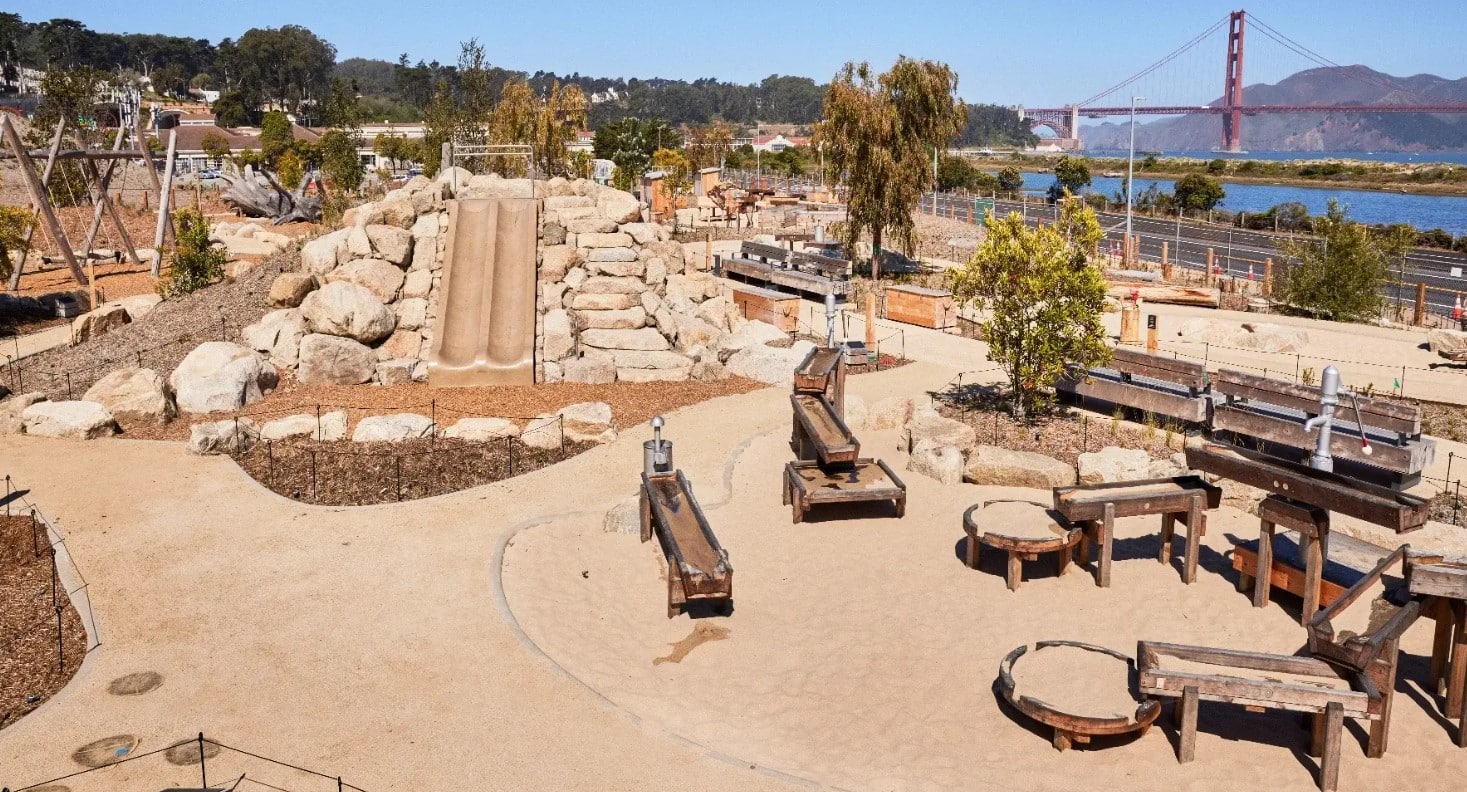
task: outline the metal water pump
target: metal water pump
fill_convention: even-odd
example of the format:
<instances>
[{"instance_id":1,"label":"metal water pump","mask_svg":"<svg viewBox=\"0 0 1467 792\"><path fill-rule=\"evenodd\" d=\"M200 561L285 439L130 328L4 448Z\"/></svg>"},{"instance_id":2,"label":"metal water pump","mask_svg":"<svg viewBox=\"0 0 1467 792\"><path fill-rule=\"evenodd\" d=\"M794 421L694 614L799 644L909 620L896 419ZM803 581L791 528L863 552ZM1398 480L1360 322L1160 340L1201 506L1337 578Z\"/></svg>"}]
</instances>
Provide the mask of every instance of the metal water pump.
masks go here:
<instances>
[{"instance_id":1,"label":"metal water pump","mask_svg":"<svg viewBox=\"0 0 1467 792\"><path fill-rule=\"evenodd\" d=\"M1333 472L1333 459L1330 448L1335 409L1339 402L1340 386L1340 377L1338 369L1333 366L1328 366L1322 371L1320 397L1321 410L1317 416L1308 419L1303 423L1306 433L1318 429L1315 448L1309 459L1309 466L1314 469L1329 472ZM1373 450L1364 434L1364 427L1358 405L1358 396L1352 391L1345 391L1352 401L1357 425L1361 428L1362 453L1367 456L1372 454Z\"/></svg>"},{"instance_id":2,"label":"metal water pump","mask_svg":"<svg viewBox=\"0 0 1467 792\"><path fill-rule=\"evenodd\" d=\"M654 439L644 442L644 472L646 476L664 475L673 472L672 449L672 443L661 438L661 430L665 423L665 419L660 415L654 417L651 421L651 425L654 431Z\"/></svg>"},{"instance_id":3,"label":"metal water pump","mask_svg":"<svg viewBox=\"0 0 1467 792\"><path fill-rule=\"evenodd\" d=\"M826 324L826 348L835 348L834 344L836 321L836 303L834 294L827 294L825 298Z\"/></svg>"}]
</instances>

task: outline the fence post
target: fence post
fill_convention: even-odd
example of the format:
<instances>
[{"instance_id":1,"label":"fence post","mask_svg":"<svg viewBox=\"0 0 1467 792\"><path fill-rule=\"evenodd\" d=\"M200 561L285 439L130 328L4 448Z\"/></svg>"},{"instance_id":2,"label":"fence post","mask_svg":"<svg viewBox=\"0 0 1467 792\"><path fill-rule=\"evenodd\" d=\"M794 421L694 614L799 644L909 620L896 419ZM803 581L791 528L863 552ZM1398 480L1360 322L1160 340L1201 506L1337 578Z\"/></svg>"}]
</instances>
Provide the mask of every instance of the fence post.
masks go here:
<instances>
[{"instance_id":1,"label":"fence post","mask_svg":"<svg viewBox=\"0 0 1467 792\"><path fill-rule=\"evenodd\" d=\"M317 441L320 442L324 440L324 436L321 421L321 405L318 403L315 410L318 430L317 435Z\"/></svg>"},{"instance_id":2,"label":"fence post","mask_svg":"<svg viewBox=\"0 0 1467 792\"><path fill-rule=\"evenodd\" d=\"M65 378L68 397L68 400L74 400L70 371L65 373Z\"/></svg>"},{"instance_id":3,"label":"fence post","mask_svg":"<svg viewBox=\"0 0 1467 792\"><path fill-rule=\"evenodd\" d=\"M1300 374L1300 355L1296 353L1296 361L1295 382L1298 383Z\"/></svg>"},{"instance_id":4,"label":"fence post","mask_svg":"<svg viewBox=\"0 0 1467 792\"><path fill-rule=\"evenodd\" d=\"M561 460L565 460L565 443L564 420L563 416L558 416L558 425L560 436L560 452Z\"/></svg>"},{"instance_id":5,"label":"fence post","mask_svg":"<svg viewBox=\"0 0 1467 792\"><path fill-rule=\"evenodd\" d=\"M436 436L438 432L438 425L436 419L436 398L430 401L430 419L431 423L430 430L430 445L436 446Z\"/></svg>"},{"instance_id":6,"label":"fence post","mask_svg":"<svg viewBox=\"0 0 1467 792\"><path fill-rule=\"evenodd\" d=\"M267 451L267 473L269 480L269 484L272 488L275 482L274 478L273 455L273 443L267 439L266 443Z\"/></svg>"},{"instance_id":7,"label":"fence post","mask_svg":"<svg viewBox=\"0 0 1467 792\"><path fill-rule=\"evenodd\" d=\"M201 789L208 789L207 778L205 753L204 748L204 737L203 732L199 732L197 739L201 776Z\"/></svg>"},{"instance_id":8,"label":"fence post","mask_svg":"<svg viewBox=\"0 0 1467 792\"><path fill-rule=\"evenodd\" d=\"M58 670L64 672L65 667L64 662L64 645L62 627L62 617L63 609L59 606L55 606L54 611L56 618L57 641L58 653Z\"/></svg>"},{"instance_id":9,"label":"fence post","mask_svg":"<svg viewBox=\"0 0 1467 792\"><path fill-rule=\"evenodd\" d=\"M36 516L36 511L33 507L30 512L32 527L33 549L33 558L39 558L38 522Z\"/></svg>"},{"instance_id":10,"label":"fence post","mask_svg":"<svg viewBox=\"0 0 1467 792\"><path fill-rule=\"evenodd\" d=\"M1400 394L1403 398L1405 395L1405 391L1406 373L1407 367L1403 365L1401 370L1400 389Z\"/></svg>"},{"instance_id":11,"label":"fence post","mask_svg":"<svg viewBox=\"0 0 1467 792\"><path fill-rule=\"evenodd\" d=\"M506 436L508 473L507 478L515 476L514 457L514 438L510 436Z\"/></svg>"},{"instance_id":12,"label":"fence post","mask_svg":"<svg viewBox=\"0 0 1467 792\"><path fill-rule=\"evenodd\" d=\"M1456 490L1453 502L1453 524L1461 524L1459 520L1459 511L1461 503L1461 480L1459 479L1456 483Z\"/></svg>"},{"instance_id":13,"label":"fence post","mask_svg":"<svg viewBox=\"0 0 1467 792\"><path fill-rule=\"evenodd\" d=\"M221 317L220 321L221 331L221 341L227 341L227 327L225 318Z\"/></svg>"}]
</instances>

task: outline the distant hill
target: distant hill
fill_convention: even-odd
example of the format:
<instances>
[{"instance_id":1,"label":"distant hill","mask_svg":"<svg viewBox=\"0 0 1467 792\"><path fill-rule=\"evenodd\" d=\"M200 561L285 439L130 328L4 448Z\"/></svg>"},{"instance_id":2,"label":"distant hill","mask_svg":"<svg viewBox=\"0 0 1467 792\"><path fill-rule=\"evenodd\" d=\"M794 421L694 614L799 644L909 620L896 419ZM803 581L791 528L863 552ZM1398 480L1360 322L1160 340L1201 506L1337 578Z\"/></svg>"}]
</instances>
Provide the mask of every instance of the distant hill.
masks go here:
<instances>
[{"instance_id":1,"label":"distant hill","mask_svg":"<svg viewBox=\"0 0 1467 792\"><path fill-rule=\"evenodd\" d=\"M1291 114L1244 116L1242 144L1248 151L1411 151L1467 149L1467 115ZM1257 84L1244 87L1244 104L1271 105L1319 104L1415 104L1421 95L1442 102L1467 102L1467 78L1453 81L1433 75L1394 77L1360 66L1308 69L1274 84ZM1207 150L1220 145L1222 122L1220 115L1192 115L1137 125L1136 148L1151 151ZM1125 122L1111 122L1081 127L1080 135L1088 149L1125 149L1128 143L1129 125Z\"/></svg>"}]
</instances>

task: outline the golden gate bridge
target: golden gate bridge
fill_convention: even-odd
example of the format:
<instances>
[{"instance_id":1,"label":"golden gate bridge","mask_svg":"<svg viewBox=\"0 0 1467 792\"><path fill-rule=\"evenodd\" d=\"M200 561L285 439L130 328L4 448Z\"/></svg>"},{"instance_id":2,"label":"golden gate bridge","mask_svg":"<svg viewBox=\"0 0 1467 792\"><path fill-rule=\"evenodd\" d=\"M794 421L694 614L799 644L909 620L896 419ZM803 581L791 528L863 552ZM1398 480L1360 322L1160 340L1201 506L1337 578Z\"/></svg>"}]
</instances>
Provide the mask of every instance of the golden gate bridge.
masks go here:
<instances>
[{"instance_id":1,"label":"golden gate bridge","mask_svg":"<svg viewBox=\"0 0 1467 792\"><path fill-rule=\"evenodd\" d=\"M1047 126L1071 147L1078 147L1079 117L1146 115L1216 115L1222 118L1221 152L1242 152L1242 120L1245 115L1315 113L1344 114L1467 114L1467 102L1444 102L1405 87L1387 77L1359 66L1344 67L1322 56L1254 17L1250 18L1259 33L1313 65L1340 70L1343 76L1388 91L1392 101L1384 103L1280 104L1247 104L1244 100L1245 31L1250 19L1246 11L1235 11L1155 63L1082 102L1058 108L1017 108L1021 118L1035 128ZM1227 29L1223 97L1205 104L1110 104L1147 78L1163 72L1166 67L1197 48L1226 25Z\"/></svg>"}]
</instances>

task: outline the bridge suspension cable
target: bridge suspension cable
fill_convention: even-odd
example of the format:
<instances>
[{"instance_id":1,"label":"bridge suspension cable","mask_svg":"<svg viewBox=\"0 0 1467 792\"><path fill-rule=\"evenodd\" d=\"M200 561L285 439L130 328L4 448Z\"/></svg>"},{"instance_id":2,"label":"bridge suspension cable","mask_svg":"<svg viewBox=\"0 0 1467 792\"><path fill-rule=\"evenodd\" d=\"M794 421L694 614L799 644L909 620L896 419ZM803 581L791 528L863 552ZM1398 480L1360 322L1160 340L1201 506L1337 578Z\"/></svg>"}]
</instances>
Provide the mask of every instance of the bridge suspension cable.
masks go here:
<instances>
[{"instance_id":1,"label":"bridge suspension cable","mask_svg":"<svg viewBox=\"0 0 1467 792\"><path fill-rule=\"evenodd\" d=\"M1354 78L1381 88L1401 93L1414 100L1429 103L1438 103L1439 99L1404 87L1392 80L1381 76L1358 65L1344 66L1316 52L1279 31L1271 26L1254 14L1250 14L1251 24L1260 32L1275 42L1322 67L1339 69L1351 73Z\"/></svg>"},{"instance_id":2,"label":"bridge suspension cable","mask_svg":"<svg viewBox=\"0 0 1467 792\"><path fill-rule=\"evenodd\" d=\"M1103 91L1077 104L1082 108L1093 105L1100 99L1104 98L1145 77L1171 62L1200 43L1218 30L1229 21L1229 16L1224 16L1211 26L1200 34L1151 65Z\"/></svg>"}]
</instances>

